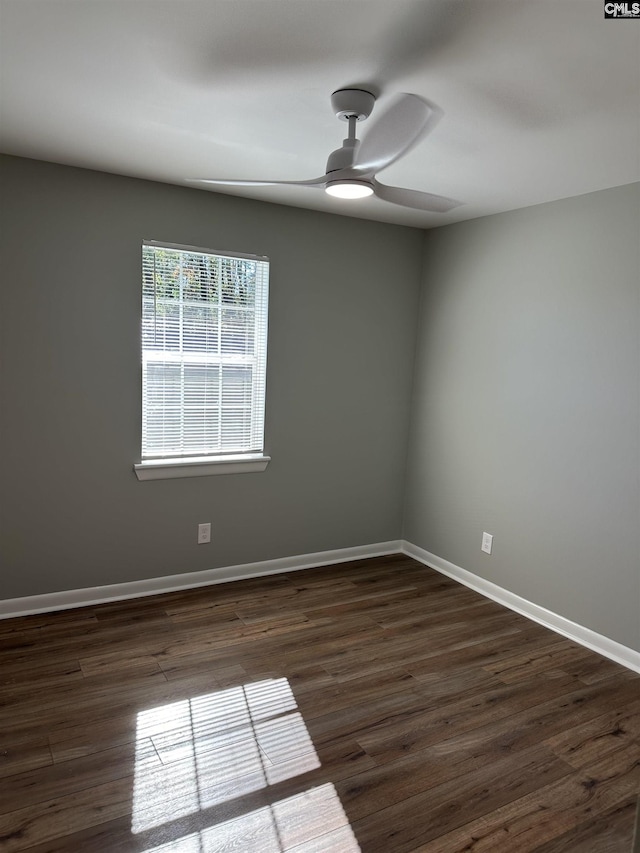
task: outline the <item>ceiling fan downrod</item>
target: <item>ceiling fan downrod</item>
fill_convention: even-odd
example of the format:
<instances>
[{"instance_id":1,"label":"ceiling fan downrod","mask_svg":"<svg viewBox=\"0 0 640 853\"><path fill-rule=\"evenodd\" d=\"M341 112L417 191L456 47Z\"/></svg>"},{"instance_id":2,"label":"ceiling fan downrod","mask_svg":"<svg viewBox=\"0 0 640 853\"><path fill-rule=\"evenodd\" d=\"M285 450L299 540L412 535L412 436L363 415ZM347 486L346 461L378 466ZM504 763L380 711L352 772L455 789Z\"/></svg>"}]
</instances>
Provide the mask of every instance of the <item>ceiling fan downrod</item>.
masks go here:
<instances>
[{"instance_id":1,"label":"ceiling fan downrod","mask_svg":"<svg viewBox=\"0 0 640 853\"><path fill-rule=\"evenodd\" d=\"M326 169L327 174L340 170L352 168L360 141L356 138L356 126L358 121L364 121L370 115L375 103L375 97L369 92L358 89L342 89L334 92L331 97L331 104L337 118L348 123L348 135L343 141L342 146L331 153L328 159Z\"/></svg>"},{"instance_id":2,"label":"ceiling fan downrod","mask_svg":"<svg viewBox=\"0 0 640 853\"><path fill-rule=\"evenodd\" d=\"M347 174L353 167L360 142L356 136L356 122L365 120L370 114L375 103L375 98L371 93L357 89L345 89L334 92L331 97L332 106L337 117L341 120L348 122L348 135L343 141L342 146L331 153L327 161L326 173L329 178L332 173L342 172L340 179L327 182L325 189L328 194L341 198L360 198L372 195L374 190L368 176L354 171L353 176Z\"/></svg>"}]
</instances>

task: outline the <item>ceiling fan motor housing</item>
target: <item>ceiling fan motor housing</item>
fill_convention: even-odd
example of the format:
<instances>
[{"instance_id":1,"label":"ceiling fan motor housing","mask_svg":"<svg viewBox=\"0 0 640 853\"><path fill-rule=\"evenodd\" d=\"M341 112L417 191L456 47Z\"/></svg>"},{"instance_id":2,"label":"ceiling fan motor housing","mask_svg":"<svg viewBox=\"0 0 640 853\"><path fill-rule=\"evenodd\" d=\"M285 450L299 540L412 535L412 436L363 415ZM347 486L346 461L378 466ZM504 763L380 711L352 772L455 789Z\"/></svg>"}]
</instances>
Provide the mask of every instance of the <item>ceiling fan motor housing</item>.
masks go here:
<instances>
[{"instance_id":1,"label":"ceiling fan motor housing","mask_svg":"<svg viewBox=\"0 0 640 853\"><path fill-rule=\"evenodd\" d=\"M343 140L343 146L335 150L330 154L327 161L326 172L328 173L340 170L348 169L352 167L357 149L360 143L360 140L347 138Z\"/></svg>"}]
</instances>

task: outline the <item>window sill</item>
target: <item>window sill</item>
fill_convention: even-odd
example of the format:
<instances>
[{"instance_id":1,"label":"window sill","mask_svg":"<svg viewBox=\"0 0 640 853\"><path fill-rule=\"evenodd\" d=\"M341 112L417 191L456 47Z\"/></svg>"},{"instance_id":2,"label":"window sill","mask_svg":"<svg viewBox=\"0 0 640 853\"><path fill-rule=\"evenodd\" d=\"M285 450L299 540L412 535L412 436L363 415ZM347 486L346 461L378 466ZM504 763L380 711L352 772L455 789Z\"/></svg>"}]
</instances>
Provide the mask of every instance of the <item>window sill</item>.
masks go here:
<instances>
[{"instance_id":1,"label":"window sill","mask_svg":"<svg viewBox=\"0 0 640 853\"><path fill-rule=\"evenodd\" d=\"M271 457L260 454L221 457L195 457L191 459L167 459L149 460L134 464L134 471L139 481L150 480L167 479L258 472L265 471Z\"/></svg>"}]
</instances>

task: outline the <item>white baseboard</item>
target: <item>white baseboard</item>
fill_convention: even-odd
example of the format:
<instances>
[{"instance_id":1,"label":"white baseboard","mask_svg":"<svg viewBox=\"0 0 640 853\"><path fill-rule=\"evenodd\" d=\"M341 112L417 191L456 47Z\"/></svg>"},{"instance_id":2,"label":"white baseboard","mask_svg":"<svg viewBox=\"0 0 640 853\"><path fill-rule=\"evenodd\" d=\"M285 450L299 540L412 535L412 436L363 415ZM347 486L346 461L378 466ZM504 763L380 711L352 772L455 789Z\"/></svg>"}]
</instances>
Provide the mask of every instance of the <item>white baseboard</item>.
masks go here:
<instances>
[{"instance_id":1,"label":"white baseboard","mask_svg":"<svg viewBox=\"0 0 640 853\"><path fill-rule=\"evenodd\" d=\"M248 578L295 571L337 563L387 555L401 552L401 540L385 542L314 553L182 574L102 586L43 594L0 601L0 619L43 613L153 595Z\"/></svg>"},{"instance_id":2,"label":"white baseboard","mask_svg":"<svg viewBox=\"0 0 640 853\"><path fill-rule=\"evenodd\" d=\"M497 585L404 540L400 545L403 553L518 613L640 674L640 653L590 629L576 623L529 601Z\"/></svg>"},{"instance_id":3,"label":"white baseboard","mask_svg":"<svg viewBox=\"0 0 640 853\"><path fill-rule=\"evenodd\" d=\"M640 653L594 631L571 621L404 540L394 540L385 542L263 561L202 571L82 589L57 592L0 601L0 619L43 613L165 593L249 578L294 571L398 553L403 553L510 609L640 674Z\"/></svg>"}]
</instances>

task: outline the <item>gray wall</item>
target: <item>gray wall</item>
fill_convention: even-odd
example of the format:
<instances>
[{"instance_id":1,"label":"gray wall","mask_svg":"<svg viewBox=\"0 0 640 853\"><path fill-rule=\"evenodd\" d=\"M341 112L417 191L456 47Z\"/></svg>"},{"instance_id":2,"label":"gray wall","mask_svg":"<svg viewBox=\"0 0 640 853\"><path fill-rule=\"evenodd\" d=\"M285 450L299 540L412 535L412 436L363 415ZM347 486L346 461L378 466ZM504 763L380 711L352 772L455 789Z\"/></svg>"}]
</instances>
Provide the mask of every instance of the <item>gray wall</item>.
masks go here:
<instances>
[{"instance_id":1,"label":"gray wall","mask_svg":"<svg viewBox=\"0 0 640 853\"><path fill-rule=\"evenodd\" d=\"M640 643L640 185L632 185L437 229L427 233L412 425L407 460L407 484L404 535L412 543L581 624L638 650ZM482 530L495 534L492 557L480 552Z\"/></svg>"},{"instance_id":2,"label":"gray wall","mask_svg":"<svg viewBox=\"0 0 640 853\"><path fill-rule=\"evenodd\" d=\"M400 538L405 454L421 265L422 231L311 212L10 157L2 159L2 460L1 485L2 560L0 599L154 577ZM139 456L141 392L139 341L141 243L144 238L268 255L272 260L265 447L273 460L264 473L138 483L131 466ZM196 545L196 523L212 521L213 544Z\"/></svg>"}]
</instances>

